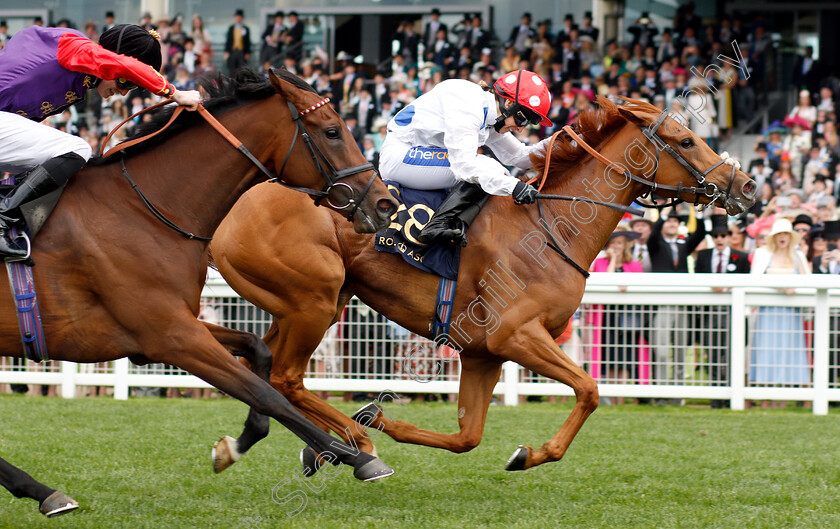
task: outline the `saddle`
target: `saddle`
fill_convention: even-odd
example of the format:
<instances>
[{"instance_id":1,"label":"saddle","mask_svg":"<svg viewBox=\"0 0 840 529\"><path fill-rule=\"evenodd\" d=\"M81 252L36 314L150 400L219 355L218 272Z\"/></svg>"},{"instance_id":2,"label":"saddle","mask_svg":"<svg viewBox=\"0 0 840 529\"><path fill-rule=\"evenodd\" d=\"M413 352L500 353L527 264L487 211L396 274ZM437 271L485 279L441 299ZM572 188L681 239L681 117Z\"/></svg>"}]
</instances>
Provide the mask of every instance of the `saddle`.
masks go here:
<instances>
[{"instance_id":1,"label":"saddle","mask_svg":"<svg viewBox=\"0 0 840 529\"><path fill-rule=\"evenodd\" d=\"M418 190L405 187L393 181L384 181L392 195L401 202L396 217L386 229L376 233L374 247L377 251L398 254L408 263L421 270L456 281L458 274L461 247L448 244L423 244L416 239L424 226L428 223L435 211L448 195L446 190Z\"/></svg>"}]
</instances>

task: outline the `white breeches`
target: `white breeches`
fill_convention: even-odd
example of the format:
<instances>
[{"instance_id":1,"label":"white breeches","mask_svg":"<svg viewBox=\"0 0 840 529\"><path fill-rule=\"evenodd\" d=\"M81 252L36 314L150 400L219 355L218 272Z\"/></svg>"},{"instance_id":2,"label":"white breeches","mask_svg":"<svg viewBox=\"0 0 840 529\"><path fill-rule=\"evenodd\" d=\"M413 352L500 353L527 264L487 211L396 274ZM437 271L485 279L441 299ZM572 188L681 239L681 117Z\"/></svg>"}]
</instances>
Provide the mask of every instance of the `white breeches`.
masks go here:
<instances>
[{"instance_id":1,"label":"white breeches","mask_svg":"<svg viewBox=\"0 0 840 529\"><path fill-rule=\"evenodd\" d=\"M27 170L35 167L53 158L72 152L82 157L87 161L92 156L92 150L88 143L83 139L31 120L16 114L0 111L0 168L12 167Z\"/></svg>"}]
</instances>

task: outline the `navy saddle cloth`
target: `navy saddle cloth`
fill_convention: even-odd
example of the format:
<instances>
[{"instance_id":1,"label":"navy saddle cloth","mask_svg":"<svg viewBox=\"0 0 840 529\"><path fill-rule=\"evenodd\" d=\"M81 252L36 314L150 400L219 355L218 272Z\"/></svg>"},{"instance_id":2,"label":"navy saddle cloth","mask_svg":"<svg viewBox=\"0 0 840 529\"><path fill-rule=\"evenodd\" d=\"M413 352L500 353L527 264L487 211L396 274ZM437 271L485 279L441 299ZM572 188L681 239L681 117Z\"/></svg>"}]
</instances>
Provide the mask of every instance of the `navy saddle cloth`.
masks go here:
<instances>
[{"instance_id":1,"label":"navy saddle cloth","mask_svg":"<svg viewBox=\"0 0 840 529\"><path fill-rule=\"evenodd\" d=\"M405 261L419 269L448 279L457 280L461 247L449 244L426 245L417 241L416 237L449 193L445 190L418 190L404 187L394 181L384 181L393 196L401 202L396 219L392 221L388 228L375 234L375 249L384 252L400 254Z\"/></svg>"}]
</instances>

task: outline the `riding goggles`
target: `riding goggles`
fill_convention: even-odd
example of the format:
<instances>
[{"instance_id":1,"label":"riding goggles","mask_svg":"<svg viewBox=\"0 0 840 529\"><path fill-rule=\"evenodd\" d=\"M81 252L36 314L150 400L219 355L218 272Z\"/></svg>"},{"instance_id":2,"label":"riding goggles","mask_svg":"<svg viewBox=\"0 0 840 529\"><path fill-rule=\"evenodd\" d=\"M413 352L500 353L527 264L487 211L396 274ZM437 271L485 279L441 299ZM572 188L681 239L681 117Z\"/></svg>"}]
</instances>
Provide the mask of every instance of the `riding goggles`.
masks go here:
<instances>
[{"instance_id":1,"label":"riding goggles","mask_svg":"<svg viewBox=\"0 0 840 529\"><path fill-rule=\"evenodd\" d=\"M510 114L512 116L517 127L523 127L530 124L533 125L537 125L543 120L540 116L531 110L523 107L521 107Z\"/></svg>"}]
</instances>

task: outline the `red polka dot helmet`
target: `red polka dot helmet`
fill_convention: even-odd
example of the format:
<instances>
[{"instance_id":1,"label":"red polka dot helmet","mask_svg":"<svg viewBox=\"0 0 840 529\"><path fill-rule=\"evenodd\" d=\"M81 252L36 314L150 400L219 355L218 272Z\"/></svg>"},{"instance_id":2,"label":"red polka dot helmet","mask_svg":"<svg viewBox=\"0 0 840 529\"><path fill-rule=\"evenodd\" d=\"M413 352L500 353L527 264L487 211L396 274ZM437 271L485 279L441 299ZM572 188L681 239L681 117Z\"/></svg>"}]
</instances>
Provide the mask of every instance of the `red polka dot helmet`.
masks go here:
<instances>
[{"instance_id":1,"label":"red polka dot helmet","mask_svg":"<svg viewBox=\"0 0 840 529\"><path fill-rule=\"evenodd\" d=\"M547 84L540 76L533 72L525 70L516 70L500 77L493 85L494 90L500 97L515 102L513 106L506 110L502 109L504 114L516 116L516 111L521 111L531 123L547 126L553 126L552 121L547 116L551 106L551 96Z\"/></svg>"}]
</instances>

